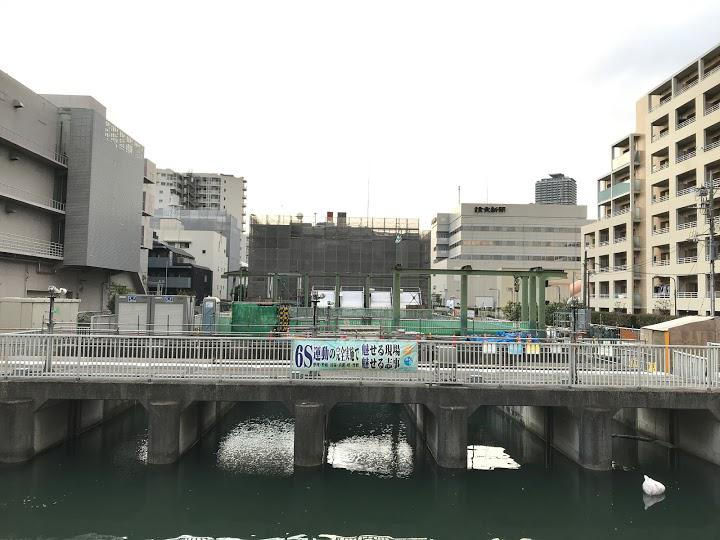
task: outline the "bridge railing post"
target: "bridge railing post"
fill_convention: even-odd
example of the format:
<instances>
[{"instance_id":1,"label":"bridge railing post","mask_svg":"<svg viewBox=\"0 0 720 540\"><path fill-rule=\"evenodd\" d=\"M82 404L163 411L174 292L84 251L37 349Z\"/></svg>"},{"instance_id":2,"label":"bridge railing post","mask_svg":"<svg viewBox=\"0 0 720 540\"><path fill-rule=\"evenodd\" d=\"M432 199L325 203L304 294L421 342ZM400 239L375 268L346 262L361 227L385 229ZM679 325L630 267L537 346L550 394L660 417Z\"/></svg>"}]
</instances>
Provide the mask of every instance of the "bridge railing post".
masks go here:
<instances>
[{"instance_id":1,"label":"bridge railing post","mask_svg":"<svg viewBox=\"0 0 720 540\"><path fill-rule=\"evenodd\" d=\"M576 356L578 344L572 342L569 347L569 383L571 386L577 384L577 361Z\"/></svg>"}]
</instances>

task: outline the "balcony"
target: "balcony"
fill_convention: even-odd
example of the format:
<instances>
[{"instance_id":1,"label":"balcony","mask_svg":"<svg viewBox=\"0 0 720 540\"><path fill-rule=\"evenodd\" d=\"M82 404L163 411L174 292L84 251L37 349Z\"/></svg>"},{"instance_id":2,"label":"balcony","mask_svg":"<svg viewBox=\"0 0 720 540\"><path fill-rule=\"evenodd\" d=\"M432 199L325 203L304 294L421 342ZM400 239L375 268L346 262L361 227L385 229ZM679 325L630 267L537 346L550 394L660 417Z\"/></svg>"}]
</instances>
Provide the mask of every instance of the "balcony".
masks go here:
<instances>
[{"instance_id":1,"label":"balcony","mask_svg":"<svg viewBox=\"0 0 720 540\"><path fill-rule=\"evenodd\" d=\"M668 200L670 195L666 194L661 196L653 197L651 203L651 204L655 204L663 202Z\"/></svg>"},{"instance_id":2,"label":"balcony","mask_svg":"<svg viewBox=\"0 0 720 540\"><path fill-rule=\"evenodd\" d=\"M667 299L671 297L670 292L653 292L652 297L658 299Z\"/></svg>"},{"instance_id":3,"label":"balcony","mask_svg":"<svg viewBox=\"0 0 720 540\"><path fill-rule=\"evenodd\" d=\"M612 159L611 165L611 169L614 171L622 167L626 166L630 164L630 151L628 150L619 156Z\"/></svg>"},{"instance_id":4,"label":"balcony","mask_svg":"<svg viewBox=\"0 0 720 540\"><path fill-rule=\"evenodd\" d=\"M711 105L705 108L704 113L705 116L709 115L716 111L720 108L720 101L716 103Z\"/></svg>"},{"instance_id":5,"label":"balcony","mask_svg":"<svg viewBox=\"0 0 720 540\"><path fill-rule=\"evenodd\" d=\"M613 243L616 244L622 243L626 241L628 237L624 236L622 237L618 237L613 240Z\"/></svg>"},{"instance_id":6,"label":"balcony","mask_svg":"<svg viewBox=\"0 0 720 540\"><path fill-rule=\"evenodd\" d=\"M598 192L598 202L599 204L623 195L626 195L630 193L631 185L630 179L616 184L604 190Z\"/></svg>"},{"instance_id":7,"label":"balcony","mask_svg":"<svg viewBox=\"0 0 720 540\"><path fill-rule=\"evenodd\" d=\"M720 139L705 145L703 148L704 151L710 151L720 146Z\"/></svg>"},{"instance_id":8,"label":"balcony","mask_svg":"<svg viewBox=\"0 0 720 540\"><path fill-rule=\"evenodd\" d=\"M65 212L65 203L46 197L41 196L20 188L6 184L0 182L0 197L8 198L29 205L46 210L64 214Z\"/></svg>"},{"instance_id":9,"label":"balcony","mask_svg":"<svg viewBox=\"0 0 720 540\"><path fill-rule=\"evenodd\" d=\"M676 295L678 299L679 298L698 298L698 292L696 291L677 291Z\"/></svg>"},{"instance_id":10,"label":"balcony","mask_svg":"<svg viewBox=\"0 0 720 540\"><path fill-rule=\"evenodd\" d=\"M697 221L688 221L681 223L677 223L676 228L676 230L682 230L691 228L695 228L697 225Z\"/></svg>"},{"instance_id":11,"label":"balcony","mask_svg":"<svg viewBox=\"0 0 720 540\"><path fill-rule=\"evenodd\" d=\"M689 82L681 87L675 91L675 96L677 96L685 92L691 88L697 85L699 81L700 80L696 79L690 82Z\"/></svg>"},{"instance_id":12,"label":"balcony","mask_svg":"<svg viewBox=\"0 0 720 540\"><path fill-rule=\"evenodd\" d=\"M23 255L27 255L35 257L62 260L63 256L63 244L2 232L0 232L0 251L7 253Z\"/></svg>"},{"instance_id":13,"label":"balcony","mask_svg":"<svg viewBox=\"0 0 720 540\"><path fill-rule=\"evenodd\" d=\"M691 256L677 257L677 263L680 264L692 263L696 263L698 259L697 255L693 255L695 256Z\"/></svg>"},{"instance_id":14,"label":"balcony","mask_svg":"<svg viewBox=\"0 0 720 540\"><path fill-rule=\"evenodd\" d=\"M0 126L0 138L6 141L12 145L21 149L28 151L57 165L67 168L68 158L66 154L58 152L54 149L47 148L34 141L15 132L3 126Z\"/></svg>"},{"instance_id":15,"label":"balcony","mask_svg":"<svg viewBox=\"0 0 720 540\"><path fill-rule=\"evenodd\" d=\"M676 164L692 158L696 156L696 151L697 150L693 149L691 150L682 152L677 155L675 160Z\"/></svg>"},{"instance_id":16,"label":"balcony","mask_svg":"<svg viewBox=\"0 0 720 540\"><path fill-rule=\"evenodd\" d=\"M653 229L652 234L654 236L661 235L669 232L669 227L667 226L663 226L665 227L660 227Z\"/></svg>"},{"instance_id":17,"label":"balcony","mask_svg":"<svg viewBox=\"0 0 720 540\"><path fill-rule=\"evenodd\" d=\"M675 195L679 197L681 196L692 193L696 190L696 186L692 185L678 190Z\"/></svg>"},{"instance_id":18,"label":"balcony","mask_svg":"<svg viewBox=\"0 0 720 540\"><path fill-rule=\"evenodd\" d=\"M655 142L663 138L669 134L669 130L665 129L664 131L661 131L655 134L651 137L651 142Z\"/></svg>"},{"instance_id":19,"label":"balcony","mask_svg":"<svg viewBox=\"0 0 720 540\"><path fill-rule=\"evenodd\" d=\"M657 259L653 260L652 266L666 266L670 265L670 257L662 259Z\"/></svg>"},{"instance_id":20,"label":"balcony","mask_svg":"<svg viewBox=\"0 0 720 540\"><path fill-rule=\"evenodd\" d=\"M691 117L685 119L681 121L676 124L676 130L679 130L695 122L696 118L695 116L691 116Z\"/></svg>"},{"instance_id":21,"label":"balcony","mask_svg":"<svg viewBox=\"0 0 720 540\"><path fill-rule=\"evenodd\" d=\"M651 169L653 173L663 170L669 167L669 161L665 161L663 162L652 166L652 169Z\"/></svg>"}]
</instances>

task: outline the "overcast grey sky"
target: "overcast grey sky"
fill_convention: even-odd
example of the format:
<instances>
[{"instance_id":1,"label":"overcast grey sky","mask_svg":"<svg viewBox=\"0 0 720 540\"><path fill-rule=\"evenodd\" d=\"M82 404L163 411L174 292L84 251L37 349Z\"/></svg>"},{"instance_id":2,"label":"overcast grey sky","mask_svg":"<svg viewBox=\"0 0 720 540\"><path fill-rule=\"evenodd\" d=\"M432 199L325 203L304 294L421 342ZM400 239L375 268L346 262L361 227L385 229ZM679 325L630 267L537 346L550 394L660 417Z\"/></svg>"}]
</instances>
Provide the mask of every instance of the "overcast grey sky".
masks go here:
<instances>
[{"instance_id":1,"label":"overcast grey sky","mask_svg":"<svg viewBox=\"0 0 720 540\"><path fill-rule=\"evenodd\" d=\"M550 1L490 2L356 1L153 2L27 1L12 7L17 13L2 23L2 69L37 92L91 94L108 108L108 118L144 145L146 156L165 168L238 174L247 177L250 213L311 213L332 210L365 216L370 177L370 215L419 217L426 226L435 213L454 209L459 184L465 202L533 202L535 180L551 172L563 172L578 179L580 200L594 217L597 179L609 169L609 145L634 129L636 101L660 81L720 41L720 4L716 1Z\"/></svg>"}]
</instances>

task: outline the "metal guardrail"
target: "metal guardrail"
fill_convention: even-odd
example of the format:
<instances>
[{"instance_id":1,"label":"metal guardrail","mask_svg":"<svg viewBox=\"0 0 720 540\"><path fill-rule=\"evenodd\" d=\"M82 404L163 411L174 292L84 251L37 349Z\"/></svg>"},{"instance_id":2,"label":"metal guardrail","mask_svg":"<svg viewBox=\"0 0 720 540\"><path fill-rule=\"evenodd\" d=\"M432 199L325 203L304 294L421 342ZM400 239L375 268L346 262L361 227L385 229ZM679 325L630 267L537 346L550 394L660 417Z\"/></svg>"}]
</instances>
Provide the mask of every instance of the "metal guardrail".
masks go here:
<instances>
[{"instance_id":1,"label":"metal guardrail","mask_svg":"<svg viewBox=\"0 0 720 540\"><path fill-rule=\"evenodd\" d=\"M67 166L68 162L68 156L53 149L45 147L37 142L15 132L4 126L0 126L0 138L6 139L14 144L32 151L36 154L46 158L57 163Z\"/></svg>"},{"instance_id":2,"label":"metal guardrail","mask_svg":"<svg viewBox=\"0 0 720 540\"><path fill-rule=\"evenodd\" d=\"M418 341L418 369L414 371L355 369L311 371L299 368L295 365L291 338L264 338L188 336L140 336L33 334L2 334L0 338L0 377L11 379L49 378L83 380L214 380L250 380L275 381L309 379L319 385L338 381L359 382L394 382L406 384L518 385L626 388L693 389L719 390L718 356L719 346L688 347L618 343L536 343L526 342ZM383 343L378 338L369 338L369 343Z\"/></svg>"},{"instance_id":3,"label":"metal guardrail","mask_svg":"<svg viewBox=\"0 0 720 540\"><path fill-rule=\"evenodd\" d=\"M8 250L34 256L43 256L62 259L64 247L63 244L38 239L4 232L0 232L0 251L4 250Z\"/></svg>"},{"instance_id":4,"label":"metal guardrail","mask_svg":"<svg viewBox=\"0 0 720 540\"><path fill-rule=\"evenodd\" d=\"M46 197L11 185L0 182L0 195L44 206L63 212L65 211L65 203L55 200L50 197Z\"/></svg>"}]
</instances>

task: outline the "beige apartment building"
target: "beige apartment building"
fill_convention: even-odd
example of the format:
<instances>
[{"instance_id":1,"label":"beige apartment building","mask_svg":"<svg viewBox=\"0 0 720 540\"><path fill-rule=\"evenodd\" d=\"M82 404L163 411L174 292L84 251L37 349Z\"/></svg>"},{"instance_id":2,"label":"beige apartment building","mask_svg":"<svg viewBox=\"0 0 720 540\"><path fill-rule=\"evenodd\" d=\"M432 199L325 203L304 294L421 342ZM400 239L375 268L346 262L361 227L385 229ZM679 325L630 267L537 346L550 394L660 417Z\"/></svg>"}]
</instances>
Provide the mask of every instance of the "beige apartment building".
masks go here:
<instances>
[{"instance_id":1,"label":"beige apartment building","mask_svg":"<svg viewBox=\"0 0 720 540\"><path fill-rule=\"evenodd\" d=\"M699 187L713 185L716 198L720 191L720 45L689 64L640 99L636 107L636 131L611 146L611 171L598 180L598 221L583 227L584 259L588 271L587 290L589 305L598 311L620 311L632 313L657 312L704 315L710 313L709 220L700 206ZM717 202L713 215L720 215ZM715 291L719 289L720 280L716 280Z\"/></svg>"}]
</instances>

